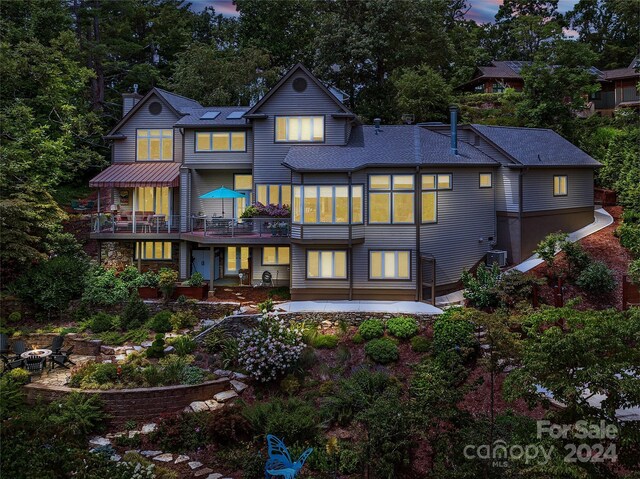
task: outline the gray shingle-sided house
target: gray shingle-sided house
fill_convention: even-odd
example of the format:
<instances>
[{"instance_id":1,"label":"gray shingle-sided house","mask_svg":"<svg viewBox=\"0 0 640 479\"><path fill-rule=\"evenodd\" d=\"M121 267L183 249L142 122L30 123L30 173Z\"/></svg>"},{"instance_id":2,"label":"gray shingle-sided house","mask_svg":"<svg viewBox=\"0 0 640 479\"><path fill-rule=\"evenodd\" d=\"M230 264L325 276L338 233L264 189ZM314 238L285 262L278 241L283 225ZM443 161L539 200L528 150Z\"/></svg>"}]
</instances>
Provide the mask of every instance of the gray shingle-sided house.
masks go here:
<instances>
[{"instance_id":1,"label":"gray shingle-sided house","mask_svg":"<svg viewBox=\"0 0 640 479\"><path fill-rule=\"evenodd\" d=\"M395 299L418 300L458 287L462 271L482 262L490 250L505 250L510 264L526 258L545 234L559 230L572 231L593 222L593 171L600 164L551 130L457 124L454 108L451 124L363 125L334 92L330 91L302 65L296 65L253 107L205 107L192 100L156 88L144 95L124 94L123 117L106 138L112 141L112 165L91 180L90 185L110 192L92 223L92 237L110 248L101 248L105 262L133 263L144 269L173 265L184 279L197 270L213 285L234 283L259 284L265 271L270 272L276 285L290 286L293 299ZM252 203L291 205L291 218L239 218L246 207ZM201 195L223 187L236 192L230 199L202 199Z\"/></svg>"}]
</instances>

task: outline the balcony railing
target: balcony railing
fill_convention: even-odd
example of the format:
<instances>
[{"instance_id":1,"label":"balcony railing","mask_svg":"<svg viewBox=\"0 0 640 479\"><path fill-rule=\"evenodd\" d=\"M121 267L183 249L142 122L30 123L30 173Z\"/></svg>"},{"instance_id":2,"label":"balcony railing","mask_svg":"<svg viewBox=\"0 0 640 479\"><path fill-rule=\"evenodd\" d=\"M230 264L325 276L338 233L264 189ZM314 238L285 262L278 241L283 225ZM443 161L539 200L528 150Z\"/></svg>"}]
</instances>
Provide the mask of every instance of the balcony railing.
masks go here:
<instances>
[{"instance_id":1,"label":"balcony railing","mask_svg":"<svg viewBox=\"0 0 640 479\"><path fill-rule=\"evenodd\" d=\"M207 236L240 237L289 237L291 232L291 220L288 218L221 218L199 217L192 217L190 227L192 233Z\"/></svg>"},{"instance_id":2,"label":"balcony railing","mask_svg":"<svg viewBox=\"0 0 640 479\"><path fill-rule=\"evenodd\" d=\"M119 233L156 234L179 233L180 227L180 217L176 215L152 214L120 215L115 215L106 213L92 214L91 221L92 233Z\"/></svg>"}]
</instances>

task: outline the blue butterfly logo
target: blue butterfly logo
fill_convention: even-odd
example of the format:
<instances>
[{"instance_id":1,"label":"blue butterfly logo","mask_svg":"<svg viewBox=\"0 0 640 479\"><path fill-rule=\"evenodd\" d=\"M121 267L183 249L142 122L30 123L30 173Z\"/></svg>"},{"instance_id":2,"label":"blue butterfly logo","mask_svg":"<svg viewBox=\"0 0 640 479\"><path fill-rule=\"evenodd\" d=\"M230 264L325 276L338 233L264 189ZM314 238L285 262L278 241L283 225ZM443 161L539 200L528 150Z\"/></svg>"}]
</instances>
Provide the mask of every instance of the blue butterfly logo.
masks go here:
<instances>
[{"instance_id":1,"label":"blue butterfly logo","mask_svg":"<svg viewBox=\"0 0 640 479\"><path fill-rule=\"evenodd\" d=\"M268 453L269 457L265 465L265 479L281 478L286 479L294 479L296 475L303 466L308 456L312 453L313 449L309 448L301 454L297 461L292 462L290 454L283 441L272 435L267 435Z\"/></svg>"}]
</instances>

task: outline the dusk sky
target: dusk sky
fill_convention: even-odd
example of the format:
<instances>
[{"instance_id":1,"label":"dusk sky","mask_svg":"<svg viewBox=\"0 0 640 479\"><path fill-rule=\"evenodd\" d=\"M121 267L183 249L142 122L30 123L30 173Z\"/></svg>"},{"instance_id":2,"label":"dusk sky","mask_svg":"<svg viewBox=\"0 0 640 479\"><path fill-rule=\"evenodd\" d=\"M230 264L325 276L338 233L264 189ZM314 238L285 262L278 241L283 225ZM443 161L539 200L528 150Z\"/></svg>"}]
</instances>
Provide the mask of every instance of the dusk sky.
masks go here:
<instances>
[{"instance_id":1,"label":"dusk sky","mask_svg":"<svg viewBox=\"0 0 640 479\"><path fill-rule=\"evenodd\" d=\"M471 7L467 17L475 20L480 23L492 22L502 0L468 0ZM237 14L234 6L232 0L190 0L192 4L192 9L198 11L202 10L207 6L213 6L217 12L226 15L233 16ZM563 13L571 9L577 2L577 0L559 0L559 11Z\"/></svg>"}]
</instances>

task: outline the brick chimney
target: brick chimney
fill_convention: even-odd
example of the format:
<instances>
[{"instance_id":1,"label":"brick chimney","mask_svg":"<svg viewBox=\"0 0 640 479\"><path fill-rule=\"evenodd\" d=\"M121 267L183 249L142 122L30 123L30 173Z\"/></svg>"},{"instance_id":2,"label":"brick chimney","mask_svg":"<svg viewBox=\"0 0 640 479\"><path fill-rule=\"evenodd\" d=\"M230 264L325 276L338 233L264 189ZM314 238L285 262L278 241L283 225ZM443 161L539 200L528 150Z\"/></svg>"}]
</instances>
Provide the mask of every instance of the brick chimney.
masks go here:
<instances>
[{"instance_id":1,"label":"brick chimney","mask_svg":"<svg viewBox=\"0 0 640 479\"><path fill-rule=\"evenodd\" d=\"M134 93L125 93L122 95L123 99L122 108L122 115L123 117L144 97L138 93L138 85L134 84Z\"/></svg>"}]
</instances>

